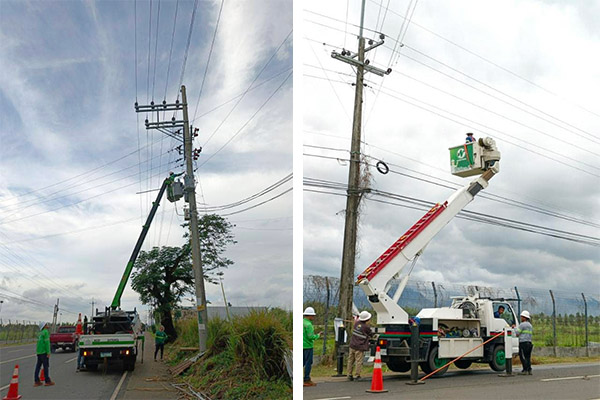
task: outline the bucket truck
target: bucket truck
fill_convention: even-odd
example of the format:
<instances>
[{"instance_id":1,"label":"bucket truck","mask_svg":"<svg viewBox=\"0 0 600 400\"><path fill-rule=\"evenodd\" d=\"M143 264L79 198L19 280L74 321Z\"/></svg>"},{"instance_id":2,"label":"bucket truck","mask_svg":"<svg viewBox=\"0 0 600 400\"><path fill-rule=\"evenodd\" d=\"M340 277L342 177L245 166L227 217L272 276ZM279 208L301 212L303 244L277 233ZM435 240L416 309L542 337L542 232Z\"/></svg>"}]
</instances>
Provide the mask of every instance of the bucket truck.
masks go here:
<instances>
[{"instance_id":1,"label":"bucket truck","mask_svg":"<svg viewBox=\"0 0 600 400\"><path fill-rule=\"evenodd\" d=\"M478 141L450 148L452 174L462 176L480 175L467 185L458 189L443 203L434 206L375 261L358 276L356 283L365 293L371 306L377 313L377 340L375 345L380 347L382 359L392 371L405 372L410 369L410 336L409 315L397 304L408 281L413 267L429 242L462 210L472 201L479 191L487 187L490 179L499 172L500 153L493 138L483 138ZM428 373L443 366L452 359L461 355L517 322L514 311L506 299L483 298L475 294L454 299L450 307L422 309L417 316L420 320L419 356L421 369ZM509 338L510 349L505 350L505 338L500 336L455 363L460 368L468 368L472 362L488 362L492 369L499 371L505 369L505 351L510 355L518 353L518 338ZM394 293L389 282L400 278L402 271L410 264L410 269L400 280ZM504 315L496 317L500 304L504 309ZM446 371L441 369L438 376Z\"/></svg>"},{"instance_id":2,"label":"bucket truck","mask_svg":"<svg viewBox=\"0 0 600 400\"><path fill-rule=\"evenodd\" d=\"M134 248L110 306L105 308L104 312L97 311L85 328L87 334L81 335L79 343L79 351L83 357L83 362L87 369L93 370L97 369L99 364L105 364L122 363L124 370L134 371L138 348L138 341L143 339L143 331L140 319L136 310L130 311L121 310L121 298L136 260L160 203L161 199L166 191L168 200L174 202L183 196L183 183L174 180L178 175L171 173L169 177L164 180Z\"/></svg>"}]
</instances>

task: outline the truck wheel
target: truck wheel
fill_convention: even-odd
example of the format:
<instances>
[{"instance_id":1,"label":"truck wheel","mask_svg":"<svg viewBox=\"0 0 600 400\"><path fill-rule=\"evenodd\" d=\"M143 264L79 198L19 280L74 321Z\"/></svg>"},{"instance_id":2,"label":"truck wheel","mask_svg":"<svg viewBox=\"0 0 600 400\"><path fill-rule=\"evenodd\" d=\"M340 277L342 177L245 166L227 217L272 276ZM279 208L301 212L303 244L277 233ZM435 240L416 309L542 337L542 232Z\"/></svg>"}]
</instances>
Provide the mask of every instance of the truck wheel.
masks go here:
<instances>
[{"instance_id":1,"label":"truck wheel","mask_svg":"<svg viewBox=\"0 0 600 400\"><path fill-rule=\"evenodd\" d=\"M406 372L410 370L411 366L412 365L403 358L397 357L390 357L386 363L389 369L394 372Z\"/></svg>"},{"instance_id":2,"label":"truck wheel","mask_svg":"<svg viewBox=\"0 0 600 400\"><path fill-rule=\"evenodd\" d=\"M435 347L430 351L427 363L428 368L430 371L426 373L430 373L447 364L449 360L443 359L438 358L438 347ZM435 375L440 376L444 374L448 370L448 366L438 371Z\"/></svg>"},{"instance_id":3,"label":"truck wheel","mask_svg":"<svg viewBox=\"0 0 600 400\"><path fill-rule=\"evenodd\" d=\"M56 351L56 346L52 345L51 348L51 353L55 353Z\"/></svg>"},{"instance_id":4,"label":"truck wheel","mask_svg":"<svg viewBox=\"0 0 600 400\"><path fill-rule=\"evenodd\" d=\"M504 345L499 345L495 346L492 353L492 358L489 364L491 368L495 371L504 371L506 366L505 352Z\"/></svg>"},{"instance_id":5,"label":"truck wheel","mask_svg":"<svg viewBox=\"0 0 600 400\"><path fill-rule=\"evenodd\" d=\"M85 368L88 370L94 371L98 369L98 364L90 364L92 365L85 364Z\"/></svg>"},{"instance_id":6,"label":"truck wheel","mask_svg":"<svg viewBox=\"0 0 600 400\"><path fill-rule=\"evenodd\" d=\"M470 367L472 363L472 361L464 360L459 360L454 363L458 369L466 369Z\"/></svg>"}]
</instances>

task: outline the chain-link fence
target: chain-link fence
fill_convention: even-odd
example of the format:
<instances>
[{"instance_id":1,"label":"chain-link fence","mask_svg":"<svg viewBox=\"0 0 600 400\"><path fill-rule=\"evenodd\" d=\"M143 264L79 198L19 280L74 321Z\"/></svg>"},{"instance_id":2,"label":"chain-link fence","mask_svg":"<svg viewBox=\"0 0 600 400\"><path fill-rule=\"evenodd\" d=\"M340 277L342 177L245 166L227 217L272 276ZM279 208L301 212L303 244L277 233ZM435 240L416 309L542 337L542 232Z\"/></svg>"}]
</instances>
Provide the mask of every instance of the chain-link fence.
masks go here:
<instances>
[{"instance_id":1,"label":"chain-link fence","mask_svg":"<svg viewBox=\"0 0 600 400\"><path fill-rule=\"evenodd\" d=\"M29 342L37 339L39 332L39 327L38 323L34 321L18 320L4 320L0 319L0 344L18 343Z\"/></svg>"},{"instance_id":2,"label":"chain-link fence","mask_svg":"<svg viewBox=\"0 0 600 400\"><path fill-rule=\"evenodd\" d=\"M409 281L398 302L410 315L414 315L424 308L451 306L452 296L462 296L478 293L482 296L494 298L502 298L512 305L514 310L518 315L524 309L531 313L535 332L534 344L538 346L579 347L596 347L600 346L600 295L596 293L576 293L520 287L504 288L451 284L435 282ZM304 276L303 299L305 306L313 306L318 314L314 323L329 328L337 309L339 297L339 278L316 276ZM355 286L353 302L358 310L366 309L373 311L363 291ZM399 282L393 280L390 285L390 296L395 291Z\"/></svg>"}]
</instances>

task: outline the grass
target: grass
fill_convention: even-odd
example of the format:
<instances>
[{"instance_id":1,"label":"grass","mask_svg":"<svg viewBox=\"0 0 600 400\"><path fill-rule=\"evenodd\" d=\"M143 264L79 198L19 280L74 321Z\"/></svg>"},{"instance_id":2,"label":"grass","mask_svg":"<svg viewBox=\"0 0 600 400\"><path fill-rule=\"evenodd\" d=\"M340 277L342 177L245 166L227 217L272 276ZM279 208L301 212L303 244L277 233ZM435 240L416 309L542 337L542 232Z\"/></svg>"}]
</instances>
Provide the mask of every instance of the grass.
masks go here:
<instances>
[{"instance_id":1,"label":"grass","mask_svg":"<svg viewBox=\"0 0 600 400\"><path fill-rule=\"evenodd\" d=\"M292 336L292 313L277 309L270 310L251 311L248 315L234 318L230 321L217 318L209 320L208 326L207 353L188 370L182 379L189 383L196 389L205 393L212 398L256 399L260 398L279 399L292 399L291 382L287 374L283 354L291 348ZM175 343L167 347L167 356L169 364L176 364L191 354L177 350L181 347L192 347L198 345L196 320L179 320L176 324L179 336Z\"/></svg>"}]
</instances>

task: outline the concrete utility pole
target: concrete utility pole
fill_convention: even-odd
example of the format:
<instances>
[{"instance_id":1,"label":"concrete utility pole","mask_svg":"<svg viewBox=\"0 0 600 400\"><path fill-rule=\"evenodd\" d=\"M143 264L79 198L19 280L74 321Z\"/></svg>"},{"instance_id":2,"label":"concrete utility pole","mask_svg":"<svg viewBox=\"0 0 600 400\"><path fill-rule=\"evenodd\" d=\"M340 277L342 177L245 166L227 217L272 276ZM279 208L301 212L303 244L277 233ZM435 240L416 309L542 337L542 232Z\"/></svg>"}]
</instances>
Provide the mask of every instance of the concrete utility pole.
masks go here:
<instances>
[{"instance_id":1,"label":"concrete utility pole","mask_svg":"<svg viewBox=\"0 0 600 400\"><path fill-rule=\"evenodd\" d=\"M195 281L196 302L198 321L199 345L200 352L206 351L207 333L207 326L208 318L206 306L206 299L203 270L201 260L198 219L195 188L195 183L193 167L192 146L192 135L189 124L187 103L186 88L182 85L181 90L183 106L184 130L184 155L186 166L186 174L184 178L185 191L188 196L187 200L189 204L190 216L190 230L191 236L192 258Z\"/></svg>"},{"instance_id":2,"label":"concrete utility pole","mask_svg":"<svg viewBox=\"0 0 600 400\"><path fill-rule=\"evenodd\" d=\"M95 302L93 297L91 302L91 304L90 302L92 308L91 313L91 317L93 320L94 314L94 308Z\"/></svg>"},{"instance_id":3,"label":"concrete utility pole","mask_svg":"<svg viewBox=\"0 0 600 400\"><path fill-rule=\"evenodd\" d=\"M135 103L135 112L156 113L156 122L150 122L147 118L145 121L146 129L156 129L183 144L183 153L185 161L186 171L184 178L184 191L185 201L189 203L190 223L190 236L192 255L192 259L195 281L196 302L198 322L199 344L199 349L201 353L206 350L208 317L207 315L203 268L201 262L198 216L197 210L193 164L194 156L199 150L193 150L193 136L190 128L189 121L186 88L182 84L181 89L182 102L177 101L173 104L167 104L165 100L161 104L139 105ZM176 120L174 115L170 121L159 121L160 113L167 111L183 111L183 120ZM172 131L179 128L183 130L183 141L179 135L180 131Z\"/></svg>"},{"instance_id":4,"label":"concrete utility pole","mask_svg":"<svg viewBox=\"0 0 600 400\"><path fill-rule=\"evenodd\" d=\"M369 61L365 62L365 53L383 44L384 35L380 36L381 41L376 43L369 39L369 47L365 49L365 39L363 35L363 31L365 8L365 0L362 0L358 54L344 49L341 54L333 50L332 57L356 67L357 72L351 145L346 209L343 248L338 315L344 320L349 320L352 316L353 288L354 284L356 249L356 243L358 223L358 209L363 188L360 187L360 151L362 124L362 112L364 77L365 71L374 73L380 76L391 73L391 68L386 71L369 65Z\"/></svg>"}]
</instances>

